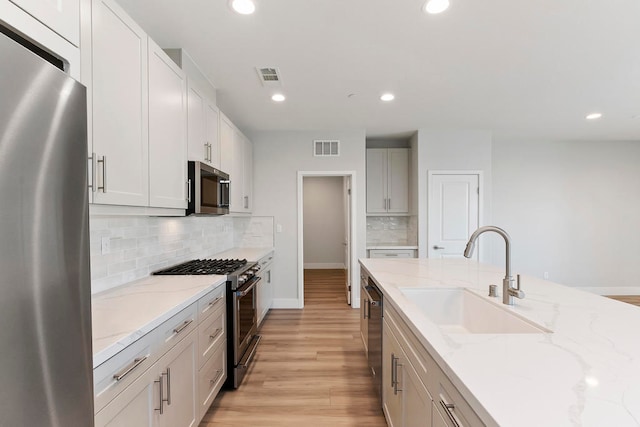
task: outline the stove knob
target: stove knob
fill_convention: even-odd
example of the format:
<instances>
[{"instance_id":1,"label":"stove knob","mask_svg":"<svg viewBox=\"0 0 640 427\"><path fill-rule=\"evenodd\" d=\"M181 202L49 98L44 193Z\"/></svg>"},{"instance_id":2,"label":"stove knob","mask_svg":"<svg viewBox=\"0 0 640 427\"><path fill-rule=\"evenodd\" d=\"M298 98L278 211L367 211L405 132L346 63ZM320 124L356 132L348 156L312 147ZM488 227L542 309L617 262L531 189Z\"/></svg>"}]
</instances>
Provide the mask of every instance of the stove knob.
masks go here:
<instances>
[{"instance_id":1,"label":"stove knob","mask_svg":"<svg viewBox=\"0 0 640 427\"><path fill-rule=\"evenodd\" d=\"M238 284L244 284L247 280L247 275L243 274L238 277Z\"/></svg>"}]
</instances>

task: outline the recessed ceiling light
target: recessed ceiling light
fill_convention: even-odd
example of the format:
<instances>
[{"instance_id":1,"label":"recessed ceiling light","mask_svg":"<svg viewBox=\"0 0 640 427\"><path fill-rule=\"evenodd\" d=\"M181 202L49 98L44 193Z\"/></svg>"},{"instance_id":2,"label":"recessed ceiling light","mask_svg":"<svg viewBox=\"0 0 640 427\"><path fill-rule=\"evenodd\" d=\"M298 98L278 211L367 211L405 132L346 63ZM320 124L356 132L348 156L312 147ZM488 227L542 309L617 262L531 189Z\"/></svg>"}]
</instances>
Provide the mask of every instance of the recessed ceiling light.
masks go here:
<instances>
[{"instance_id":1,"label":"recessed ceiling light","mask_svg":"<svg viewBox=\"0 0 640 427\"><path fill-rule=\"evenodd\" d=\"M255 12L255 3L251 0L231 0L231 5L234 11L240 14L246 15L251 14Z\"/></svg>"},{"instance_id":2,"label":"recessed ceiling light","mask_svg":"<svg viewBox=\"0 0 640 427\"><path fill-rule=\"evenodd\" d=\"M437 14L442 12L449 8L449 0L428 0L425 4L424 11L430 14Z\"/></svg>"},{"instance_id":3,"label":"recessed ceiling light","mask_svg":"<svg viewBox=\"0 0 640 427\"><path fill-rule=\"evenodd\" d=\"M588 120L593 120L598 119L602 117L602 114L600 113L590 113L592 114L588 114L585 118Z\"/></svg>"},{"instance_id":4,"label":"recessed ceiling light","mask_svg":"<svg viewBox=\"0 0 640 427\"><path fill-rule=\"evenodd\" d=\"M380 99L383 101L388 102L394 100L395 96L393 94L389 93L386 93L382 95L381 94Z\"/></svg>"},{"instance_id":5,"label":"recessed ceiling light","mask_svg":"<svg viewBox=\"0 0 640 427\"><path fill-rule=\"evenodd\" d=\"M281 102L285 100L286 99L284 95L282 94L274 94L271 99L276 102Z\"/></svg>"}]
</instances>

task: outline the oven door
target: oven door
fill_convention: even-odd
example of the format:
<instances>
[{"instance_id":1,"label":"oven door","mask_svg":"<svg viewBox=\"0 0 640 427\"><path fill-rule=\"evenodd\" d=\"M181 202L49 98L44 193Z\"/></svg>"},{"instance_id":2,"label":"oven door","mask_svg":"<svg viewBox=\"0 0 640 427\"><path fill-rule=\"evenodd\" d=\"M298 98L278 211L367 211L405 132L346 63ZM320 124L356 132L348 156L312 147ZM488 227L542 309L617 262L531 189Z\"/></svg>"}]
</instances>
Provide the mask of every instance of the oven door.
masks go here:
<instances>
[{"instance_id":1,"label":"oven door","mask_svg":"<svg viewBox=\"0 0 640 427\"><path fill-rule=\"evenodd\" d=\"M234 320L233 324L234 332L233 336L234 340L234 365L238 365L245 353L257 331L256 289L256 286L261 279L258 275L254 277L233 293Z\"/></svg>"}]
</instances>

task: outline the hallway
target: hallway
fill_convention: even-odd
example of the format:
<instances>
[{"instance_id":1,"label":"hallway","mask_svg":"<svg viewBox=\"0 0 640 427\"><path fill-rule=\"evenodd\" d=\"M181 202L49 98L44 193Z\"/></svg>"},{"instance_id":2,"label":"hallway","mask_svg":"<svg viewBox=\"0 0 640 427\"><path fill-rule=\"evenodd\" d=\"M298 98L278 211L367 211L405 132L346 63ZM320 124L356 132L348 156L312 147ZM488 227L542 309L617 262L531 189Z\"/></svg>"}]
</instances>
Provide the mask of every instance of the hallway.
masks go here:
<instances>
[{"instance_id":1,"label":"hallway","mask_svg":"<svg viewBox=\"0 0 640 427\"><path fill-rule=\"evenodd\" d=\"M305 270L305 308L301 310L271 310L264 322L260 333L263 337L253 365L240 388L235 391L221 393L205 416L199 427L230 426L302 426L306 427L327 426L352 426L385 427L386 423L369 372L359 332L359 311L347 306L344 288L344 270Z\"/></svg>"}]
</instances>

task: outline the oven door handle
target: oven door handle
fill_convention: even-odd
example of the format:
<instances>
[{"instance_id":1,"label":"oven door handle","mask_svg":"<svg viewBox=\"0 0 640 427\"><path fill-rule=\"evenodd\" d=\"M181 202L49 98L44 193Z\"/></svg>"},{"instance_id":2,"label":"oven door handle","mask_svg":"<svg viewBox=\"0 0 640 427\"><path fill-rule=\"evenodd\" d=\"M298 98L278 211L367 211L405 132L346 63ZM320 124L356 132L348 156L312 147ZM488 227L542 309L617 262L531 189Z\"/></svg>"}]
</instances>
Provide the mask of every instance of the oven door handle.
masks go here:
<instances>
[{"instance_id":1,"label":"oven door handle","mask_svg":"<svg viewBox=\"0 0 640 427\"><path fill-rule=\"evenodd\" d=\"M251 283L246 289L236 291L236 296L239 297L243 297L247 295L257 284L261 279L261 277L257 276L255 277L257 278L253 281Z\"/></svg>"}]
</instances>

